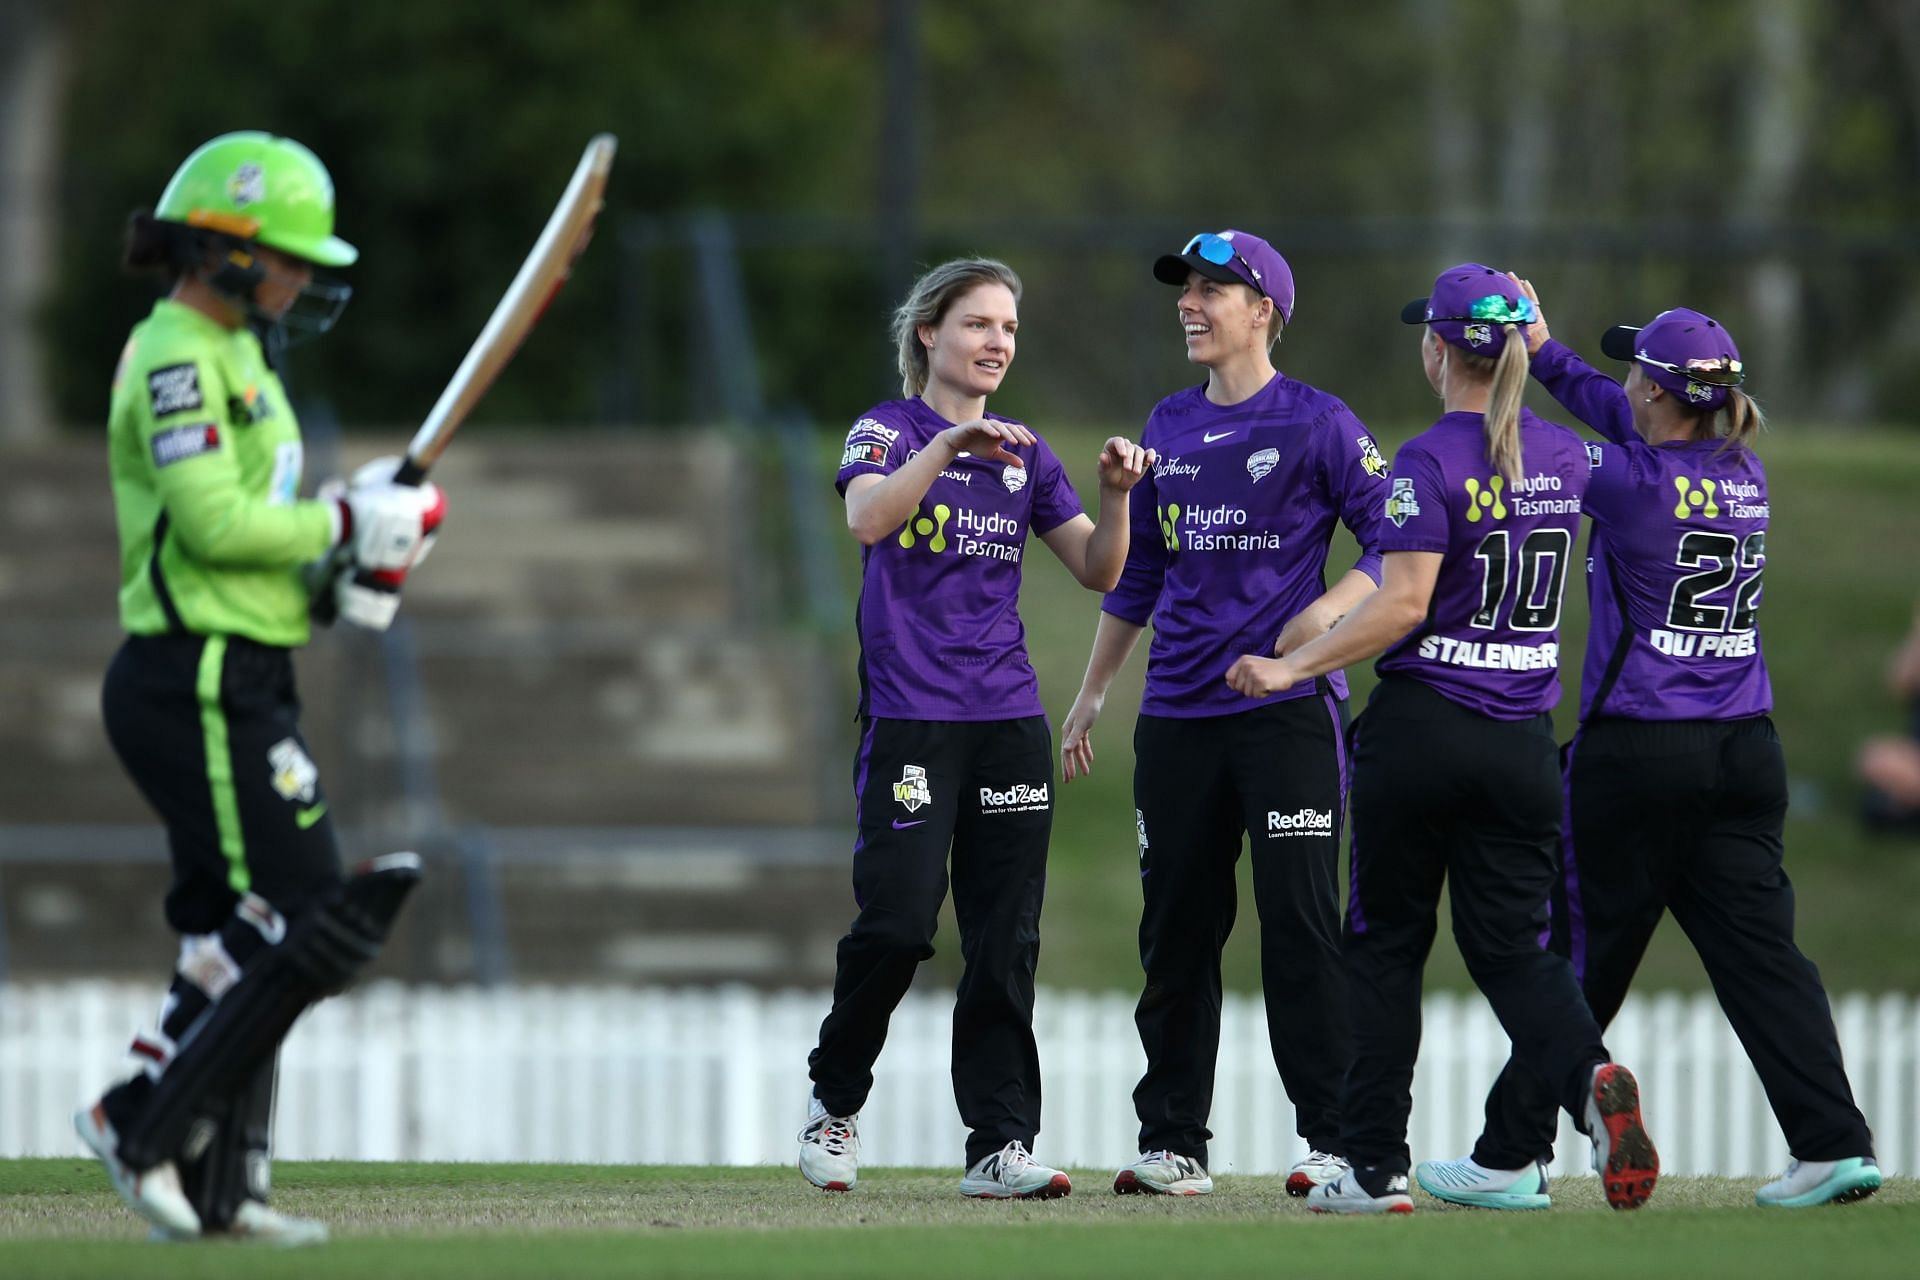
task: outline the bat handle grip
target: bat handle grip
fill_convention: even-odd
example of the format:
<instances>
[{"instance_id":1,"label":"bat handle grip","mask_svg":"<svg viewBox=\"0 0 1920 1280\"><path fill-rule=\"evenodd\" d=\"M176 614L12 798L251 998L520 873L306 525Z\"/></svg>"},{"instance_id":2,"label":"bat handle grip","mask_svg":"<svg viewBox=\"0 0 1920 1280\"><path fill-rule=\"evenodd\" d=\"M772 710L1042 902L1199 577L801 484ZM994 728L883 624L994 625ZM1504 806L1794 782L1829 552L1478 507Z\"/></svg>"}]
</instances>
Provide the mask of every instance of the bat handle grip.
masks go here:
<instances>
[{"instance_id":1,"label":"bat handle grip","mask_svg":"<svg viewBox=\"0 0 1920 1280\"><path fill-rule=\"evenodd\" d=\"M412 456L407 456L402 462L393 477L393 484L409 487L418 487L427 476L427 467L416 461Z\"/></svg>"}]
</instances>

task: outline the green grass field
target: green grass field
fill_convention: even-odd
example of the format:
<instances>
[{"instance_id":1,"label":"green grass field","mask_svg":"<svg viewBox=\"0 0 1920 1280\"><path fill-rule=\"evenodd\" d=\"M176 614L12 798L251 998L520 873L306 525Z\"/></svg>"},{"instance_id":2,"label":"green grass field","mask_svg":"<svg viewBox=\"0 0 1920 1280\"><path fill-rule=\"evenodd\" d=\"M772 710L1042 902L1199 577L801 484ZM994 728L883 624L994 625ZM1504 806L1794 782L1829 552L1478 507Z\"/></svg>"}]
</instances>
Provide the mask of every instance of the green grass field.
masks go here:
<instances>
[{"instance_id":1,"label":"green grass field","mask_svg":"<svg viewBox=\"0 0 1920 1280\"><path fill-rule=\"evenodd\" d=\"M1799 890L1799 937L1834 991L1920 988L1920 842L1870 838L1858 827L1851 765L1860 737L1899 728L1903 717L1884 688L1885 663L1909 624L1920 582L1909 502L1920 489L1920 434L1910 430L1812 430L1788 424L1772 431L1761 448L1769 469L1773 513L1761 626L1795 790L1787 834L1789 870ZM1043 927L1042 981L1060 987L1127 990L1138 982L1136 938L1139 904L1131 794L1131 734L1149 638L1113 687L1095 735L1095 774L1060 790ZM1097 619L1098 597L1080 588L1038 542L1031 543L1021 607L1044 702L1057 731L1077 692ZM1700 989L1705 973L1672 923L1661 928L1641 972L1641 989ZM1575 728L1579 666L1587 625L1584 579L1569 579L1563 644L1565 697L1555 718L1563 741ZM1237 990L1258 988L1250 884L1242 859L1242 925L1227 948L1226 981ZM1092 494L1095 456L1105 431L1050 429L1039 423L1084 495ZM1444 929L1430 967L1430 984L1463 989L1471 984ZM945 979L958 976L950 913L934 964ZM1329 563L1337 574L1350 566L1356 551L1341 531ZM857 590L857 545L841 536L848 582ZM1370 669L1350 672L1358 705L1374 684ZM1418 428L1377 430L1387 453ZM840 529L840 506L827 488L831 528ZM853 671L854 644L845 637L845 670Z\"/></svg>"},{"instance_id":2,"label":"green grass field","mask_svg":"<svg viewBox=\"0 0 1920 1280\"><path fill-rule=\"evenodd\" d=\"M875 1170L848 1196L817 1193L789 1169L425 1164L284 1164L276 1167L277 1201L290 1211L323 1217L336 1231L331 1246L280 1254L230 1244L150 1245L90 1161L0 1160L0 1275L11 1277L277 1277L706 1276L933 1277L946 1276L1299 1275L1525 1277L1747 1276L1911 1276L1920 1235L1920 1183L1898 1178L1865 1204L1790 1213L1752 1208L1753 1180L1668 1179L1648 1209L1630 1215L1609 1213L1592 1178L1563 1180L1549 1213L1501 1215L1449 1207L1421 1196L1411 1219L1320 1219L1286 1196L1277 1177L1226 1177L1213 1197L1189 1200L1112 1196L1106 1170L1075 1170L1078 1192L1066 1200L1032 1204L975 1202L956 1194L957 1171Z\"/></svg>"}]
</instances>

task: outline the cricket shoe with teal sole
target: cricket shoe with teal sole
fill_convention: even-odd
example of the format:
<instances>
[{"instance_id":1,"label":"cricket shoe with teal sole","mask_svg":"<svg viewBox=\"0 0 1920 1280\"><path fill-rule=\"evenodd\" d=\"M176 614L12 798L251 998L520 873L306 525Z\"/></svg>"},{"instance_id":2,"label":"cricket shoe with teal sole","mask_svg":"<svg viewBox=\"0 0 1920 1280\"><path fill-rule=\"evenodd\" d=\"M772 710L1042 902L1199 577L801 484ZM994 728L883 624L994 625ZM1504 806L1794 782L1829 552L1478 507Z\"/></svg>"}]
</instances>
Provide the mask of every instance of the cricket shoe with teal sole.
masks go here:
<instances>
[{"instance_id":1,"label":"cricket shoe with teal sole","mask_svg":"<svg viewBox=\"0 0 1920 1280\"><path fill-rule=\"evenodd\" d=\"M1848 1203L1866 1198L1874 1194L1882 1185L1882 1176L1873 1157L1854 1157L1835 1161L1792 1161L1781 1177L1762 1186L1756 1193L1756 1203L1762 1207L1803 1208L1832 1203Z\"/></svg>"},{"instance_id":2,"label":"cricket shoe with teal sole","mask_svg":"<svg viewBox=\"0 0 1920 1280\"><path fill-rule=\"evenodd\" d=\"M1423 1191L1437 1199L1462 1206L1500 1210L1543 1210L1551 1207L1547 1175L1543 1166L1536 1163L1519 1170L1496 1170L1487 1168L1468 1157L1460 1160L1422 1162L1415 1167L1415 1180Z\"/></svg>"}]
</instances>

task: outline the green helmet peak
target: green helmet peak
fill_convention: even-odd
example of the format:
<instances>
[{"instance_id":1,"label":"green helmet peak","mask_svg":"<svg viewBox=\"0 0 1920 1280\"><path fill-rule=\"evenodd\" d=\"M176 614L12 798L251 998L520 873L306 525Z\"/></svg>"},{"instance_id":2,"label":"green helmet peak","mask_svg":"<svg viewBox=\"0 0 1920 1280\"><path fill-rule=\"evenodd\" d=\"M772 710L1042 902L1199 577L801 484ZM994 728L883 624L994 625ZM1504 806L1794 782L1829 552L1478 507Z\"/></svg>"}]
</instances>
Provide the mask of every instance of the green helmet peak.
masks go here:
<instances>
[{"instance_id":1,"label":"green helmet peak","mask_svg":"<svg viewBox=\"0 0 1920 1280\"><path fill-rule=\"evenodd\" d=\"M324 266L344 268L359 257L356 247L334 235L334 187L327 169L311 150L294 140L260 131L241 131L221 135L200 146L182 164L168 184L155 211L156 218L239 237Z\"/></svg>"}]
</instances>

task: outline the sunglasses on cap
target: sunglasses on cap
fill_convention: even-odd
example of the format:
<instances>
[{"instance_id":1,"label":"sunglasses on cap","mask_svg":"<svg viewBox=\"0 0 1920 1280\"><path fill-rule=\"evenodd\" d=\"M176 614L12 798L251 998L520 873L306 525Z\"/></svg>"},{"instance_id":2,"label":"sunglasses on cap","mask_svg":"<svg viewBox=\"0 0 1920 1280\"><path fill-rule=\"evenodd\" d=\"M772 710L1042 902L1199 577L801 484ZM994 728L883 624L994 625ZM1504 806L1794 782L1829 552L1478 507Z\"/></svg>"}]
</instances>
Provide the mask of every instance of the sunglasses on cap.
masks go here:
<instances>
[{"instance_id":1,"label":"sunglasses on cap","mask_svg":"<svg viewBox=\"0 0 1920 1280\"><path fill-rule=\"evenodd\" d=\"M1223 267L1237 259L1245 269L1255 288L1264 296L1269 296L1261 278L1261 274L1234 246L1231 241L1216 233L1200 233L1191 238L1181 251L1181 257L1196 252L1203 260Z\"/></svg>"},{"instance_id":2,"label":"sunglasses on cap","mask_svg":"<svg viewBox=\"0 0 1920 1280\"><path fill-rule=\"evenodd\" d=\"M1428 322L1441 321L1491 321L1496 323L1532 324L1540 318L1538 310L1531 298L1509 299L1502 294L1484 296L1470 304L1466 315L1450 316L1435 315L1427 317Z\"/></svg>"},{"instance_id":3,"label":"sunglasses on cap","mask_svg":"<svg viewBox=\"0 0 1920 1280\"><path fill-rule=\"evenodd\" d=\"M1743 364L1740 360L1724 357L1690 359L1683 364L1670 363L1654 359L1643 349L1635 353L1635 359L1640 362L1707 385L1726 387L1739 386L1744 380Z\"/></svg>"}]
</instances>

